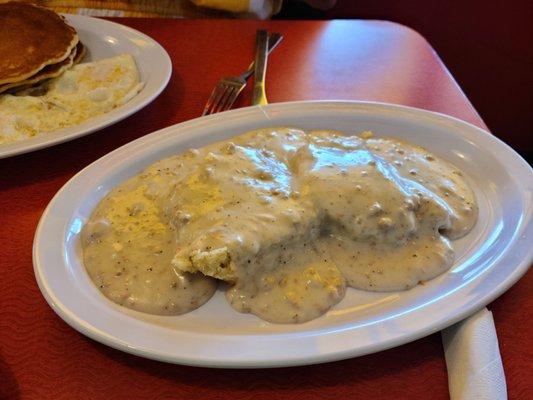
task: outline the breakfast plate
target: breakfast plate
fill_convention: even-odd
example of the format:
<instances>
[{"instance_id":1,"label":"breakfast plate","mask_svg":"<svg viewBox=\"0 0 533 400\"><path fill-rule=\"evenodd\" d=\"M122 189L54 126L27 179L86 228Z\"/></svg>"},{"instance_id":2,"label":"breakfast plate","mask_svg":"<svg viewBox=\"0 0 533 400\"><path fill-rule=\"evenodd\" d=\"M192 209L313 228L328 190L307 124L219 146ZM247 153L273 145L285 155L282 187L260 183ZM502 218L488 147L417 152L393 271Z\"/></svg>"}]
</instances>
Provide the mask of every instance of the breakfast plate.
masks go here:
<instances>
[{"instance_id":1,"label":"breakfast plate","mask_svg":"<svg viewBox=\"0 0 533 400\"><path fill-rule=\"evenodd\" d=\"M33 254L35 276L41 291L53 310L76 330L109 346L140 356L173 363L212 367L243 368L275 367L312 364L354 357L390 348L436 332L466 317L498 297L526 272L533 259L533 249L530 244L533 233L532 213L533 173L530 167L508 146L482 129L448 116L403 106L375 103L340 101L282 103L251 107L200 118L169 127L134 141L101 158L74 176L55 196L43 214L35 235ZM308 129L333 129L352 134L371 129L378 136L388 136L407 140L425 147L437 156L453 163L467 174L479 206L479 220L471 232L453 243L457 259L449 271L424 284L403 292L370 292L348 289L345 298L323 316L305 323L292 325L268 323L250 314L240 314L233 310L224 299L224 288L220 288L204 306L181 316L163 316L147 314L121 307L105 298L93 284L82 263L80 231L98 202L114 187L159 159L252 130L271 126L293 126Z\"/></svg>"},{"instance_id":2,"label":"breakfast plate","mask_svg":"<svg viewBox=\"0 0 533 400\"><path fill-rule=\"evenodd\" d=\"M170 78L172 70L171 60L164 48L151 38L136 30L110 21L78 15L65 15L66 21L77 30L81 42L86 46L87 52L83 62L97 61L125 53L132 55L139 71L140 79L144 84L139 93L126 103L105 114L94 117L81 124L43 134L24 140L0 144L0 159L3 158L33 151L77 138L101 129L119 121L142 109L157 97L166 86Z\"/></svg>"}]
</instances>

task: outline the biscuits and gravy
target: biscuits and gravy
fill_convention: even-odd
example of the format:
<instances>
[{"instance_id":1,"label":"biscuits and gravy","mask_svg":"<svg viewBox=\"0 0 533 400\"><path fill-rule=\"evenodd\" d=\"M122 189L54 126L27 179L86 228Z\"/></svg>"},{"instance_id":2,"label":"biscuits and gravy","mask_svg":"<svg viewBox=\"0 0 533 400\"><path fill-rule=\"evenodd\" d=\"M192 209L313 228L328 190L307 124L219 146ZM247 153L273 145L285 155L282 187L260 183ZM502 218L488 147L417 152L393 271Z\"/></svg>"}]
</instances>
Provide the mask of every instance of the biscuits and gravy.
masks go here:
<instances>
[{"instance_id":1,"label":"biscuits and gravy","mask_svg":"<svg viewBox=\"0 0 533 400\"><path fill-rule=\"evenodd\" d=\"M373 138L371 133L349 136L333 131L305 131L293 128L270 128L252 132L158 161L134 177L113 189L98 205L82 230L82 245L85 266L92 280L106 297L123 306L148 313L177 315L196 308L212 297L216 278L229 286L225 296L237 311L252 313L265 320L278 323L301 323L318 317L343 299L347 286L366 291L395 291L406 290L440 275L453 265L454 253L451 240L467 235L477 220L476 200L461 171L421 147L393 139Z\"/></svg>"}]
</instances>

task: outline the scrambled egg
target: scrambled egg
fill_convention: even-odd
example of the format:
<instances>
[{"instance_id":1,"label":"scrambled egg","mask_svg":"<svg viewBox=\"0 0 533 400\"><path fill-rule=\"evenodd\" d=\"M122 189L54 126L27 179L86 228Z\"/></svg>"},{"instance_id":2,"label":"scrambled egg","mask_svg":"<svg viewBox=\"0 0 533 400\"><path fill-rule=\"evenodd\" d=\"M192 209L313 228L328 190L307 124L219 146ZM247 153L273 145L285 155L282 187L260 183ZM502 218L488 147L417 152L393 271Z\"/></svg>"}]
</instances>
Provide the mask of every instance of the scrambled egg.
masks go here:
<instances>
[{"instance_id":1,"label":"scrambled egg","mask_svg":"<svg viewBox=\"0 0 533 400\"><path fill-rule=\"evenodd\" d=\"M48 82L46 93L41 96L19 95L15 96L10 94L0 95L0 144L23 140L44 133L79 124L93 117L106 113L130 100L142 89L138 71L132 56L128 54L123 54L114 57L98 61L76 65L59 77Z\"/></svg>"}]
</instances>

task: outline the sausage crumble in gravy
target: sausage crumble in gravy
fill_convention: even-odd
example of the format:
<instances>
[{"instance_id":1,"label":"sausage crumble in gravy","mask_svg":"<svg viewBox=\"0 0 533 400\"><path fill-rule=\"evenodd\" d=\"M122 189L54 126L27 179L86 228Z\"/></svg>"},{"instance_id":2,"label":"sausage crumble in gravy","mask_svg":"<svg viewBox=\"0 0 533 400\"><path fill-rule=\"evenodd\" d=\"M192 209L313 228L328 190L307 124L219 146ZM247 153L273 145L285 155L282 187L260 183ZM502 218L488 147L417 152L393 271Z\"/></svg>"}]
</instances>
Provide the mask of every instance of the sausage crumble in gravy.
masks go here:
<instances>
[{"instance_id":1,"label":"sausage crumble in gravy","mask_svg":"<svg viewBox=\"0 0 533 400\"><path fill-rule=\"evenodd\" d=\"M305 131L292 128L271 128L252 132L159 161L113 190L100 202L82 231L84 262L89 275L105 296L123 306L148 313L174 315L185 313L204 304L215 293L217 280L229 282L226 298L235 310L254 314L265 320L278 323L301 323L318 317L342 299L347 286L367 291L392 291L405 290L439 275L451 267L455 256L449 240L466 235L477 221L477 207L473 193L456 167L438 158L423 148L394 139L374 138L369 131L357 136L346 136L334 131Z\"/></svg>"}]
</instances>

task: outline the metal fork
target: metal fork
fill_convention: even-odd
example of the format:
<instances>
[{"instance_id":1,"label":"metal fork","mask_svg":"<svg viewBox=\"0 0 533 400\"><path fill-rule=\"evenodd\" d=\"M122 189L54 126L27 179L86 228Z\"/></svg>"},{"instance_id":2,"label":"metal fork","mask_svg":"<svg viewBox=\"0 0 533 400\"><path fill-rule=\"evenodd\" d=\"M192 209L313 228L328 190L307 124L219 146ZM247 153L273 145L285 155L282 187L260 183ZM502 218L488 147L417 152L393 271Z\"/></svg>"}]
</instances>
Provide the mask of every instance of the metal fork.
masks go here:
<instances>
[{"instance_id":1,"label":"metal fork","mask_svg":"<svg viewBox=\"0 0 533 400\"><path fill-rule=\"evenodd\" d=\"M237 76L223 77L217 84L213 90L203 110L202 116L229 110L232 106L239 95L245 87L247 79L254 73L255 64L253 61L246 71ZM269 54L280 42L284 37L278 33L269 34L268 47Z\"/></svg>"}]
</instances>

